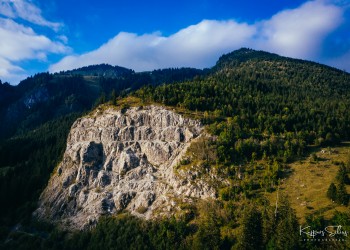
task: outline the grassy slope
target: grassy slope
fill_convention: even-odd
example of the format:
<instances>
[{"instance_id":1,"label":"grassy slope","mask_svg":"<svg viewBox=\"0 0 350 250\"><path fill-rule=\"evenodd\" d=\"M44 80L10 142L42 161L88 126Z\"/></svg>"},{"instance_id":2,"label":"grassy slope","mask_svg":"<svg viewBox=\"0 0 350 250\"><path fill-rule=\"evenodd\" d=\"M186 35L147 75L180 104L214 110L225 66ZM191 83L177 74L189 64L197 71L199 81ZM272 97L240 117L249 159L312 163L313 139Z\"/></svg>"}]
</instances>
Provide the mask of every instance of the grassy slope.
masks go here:
<instances>
[{"instance_id":1,"label":"grassy slope","mask_svg":"<svg viewBox=\"0 0 350 250\"><path fill-rule=\"evenodd\" d=\"M319 215L323 215L327 219L331 218L335 211L344 212L348 211L350 208L333 203L326 195L328 187L332 182L336 183L336 176L340 162L346 162L350 153L350 142L344 142L342 145L334 147L315 149L314 152L319 159L315 162L310 155L289 164L290 169L280 186L280 194L284 194L288 196L292 206L295 210L300 223L305 223L305 217L310 214ZM272 205L276 203L277 191L266 195L270 200ZM347 185L347 192L350 193L350 185Z\"/></svg>"}]
</instances>

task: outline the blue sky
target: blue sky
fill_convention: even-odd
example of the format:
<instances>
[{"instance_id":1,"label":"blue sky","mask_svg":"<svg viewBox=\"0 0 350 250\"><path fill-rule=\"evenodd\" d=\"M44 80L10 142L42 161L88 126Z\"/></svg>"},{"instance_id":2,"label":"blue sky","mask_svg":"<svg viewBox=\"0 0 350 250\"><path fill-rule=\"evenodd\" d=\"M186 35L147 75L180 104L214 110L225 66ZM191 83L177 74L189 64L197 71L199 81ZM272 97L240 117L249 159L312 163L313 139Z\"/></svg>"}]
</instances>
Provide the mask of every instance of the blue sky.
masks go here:
<instances>
[{"instance_id":1,"label":"blue sky","mask_svg":"<svg viewBox=\"0 0 350 250\"><path fill-rule=\"evenodd\" d=\"M287 56L315 61L350 71L350 0L315 0L311 1L291 0L271 0L219 1L215 0L193 1L157 1L153 0L143 1L122 1L102 0L98 1L64 0L0 0L0 79L15 84L29 75L45 71L56 72L93 64L106 63L122 66L140 71L171 67L194 67L201 68L213 66L220 55L244 47L268 51Z\"/></svg>"}]
</instances>

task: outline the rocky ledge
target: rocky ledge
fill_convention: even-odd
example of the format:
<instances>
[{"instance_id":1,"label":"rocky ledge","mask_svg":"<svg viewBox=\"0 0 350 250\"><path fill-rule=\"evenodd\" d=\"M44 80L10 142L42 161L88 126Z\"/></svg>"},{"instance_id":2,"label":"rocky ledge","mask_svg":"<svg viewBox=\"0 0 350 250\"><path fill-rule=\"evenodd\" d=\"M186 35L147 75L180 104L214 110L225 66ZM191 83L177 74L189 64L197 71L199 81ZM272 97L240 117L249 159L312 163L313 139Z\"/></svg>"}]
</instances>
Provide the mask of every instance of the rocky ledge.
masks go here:
<instances>
[{"instance_id":1,"label":"rocky ledge","mask_svg":"<svg viewBox=\"0 0 350 250\"><path fill-rule=\"evenodd\" d=\"M199 121L186 118L162 107L156 106L130 108L122 111L111 108L104 109L100 108L90 115L79 119L73 124L67 142L67 147L62 160L52 176L39 201L39 207L34 214L37 218L54 222L71 229L81 229L94 225L101 215L115 214L125 210L129 211L134 215L148 219L160 216L167 216L180 209L177 206L178 202L192 202L198 198L203 199L216 196L215 189L202 179L194 177L188 173L176 174L174 168L184 155L189 145L203 134L203 128Z\"/></svg>"}]
</instances>

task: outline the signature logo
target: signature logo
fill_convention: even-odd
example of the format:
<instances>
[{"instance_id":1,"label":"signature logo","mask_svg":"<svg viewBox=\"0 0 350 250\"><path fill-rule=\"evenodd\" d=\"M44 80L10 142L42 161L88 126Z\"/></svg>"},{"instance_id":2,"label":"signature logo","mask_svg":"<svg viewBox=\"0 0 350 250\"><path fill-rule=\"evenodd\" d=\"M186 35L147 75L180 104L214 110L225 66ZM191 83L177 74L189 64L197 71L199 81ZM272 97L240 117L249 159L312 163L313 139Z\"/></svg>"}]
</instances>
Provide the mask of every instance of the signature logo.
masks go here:
<instances>
[{"instance_id":1,"label":"signature logo","mask_svg":"<svg viewBox=\"0 0 350 250\"><path fill-rule=\"evenodd\" d=\"M308 226L304 227L300 226L300 228L299 232L301 236L304 235L314 238L318 236L325 237L332 237L339 236L348 237L349 233L348 231L342 229L344 228L340 225L336 226L328 226L326 227L322 230L315 230L311 229L311 226Z\"/></svg>"}]
</instances>

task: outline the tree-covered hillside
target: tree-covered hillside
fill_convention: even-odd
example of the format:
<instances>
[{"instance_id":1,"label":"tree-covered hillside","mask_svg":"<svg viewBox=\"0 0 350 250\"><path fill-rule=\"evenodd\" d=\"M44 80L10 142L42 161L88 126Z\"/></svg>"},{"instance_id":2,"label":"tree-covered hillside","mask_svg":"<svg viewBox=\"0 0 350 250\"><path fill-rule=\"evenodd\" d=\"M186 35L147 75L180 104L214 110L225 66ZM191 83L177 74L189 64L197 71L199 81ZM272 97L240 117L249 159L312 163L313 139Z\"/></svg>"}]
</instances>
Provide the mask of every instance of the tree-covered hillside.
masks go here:
<instances>
[{"instance_id":1,"label":"tree-covered hillside","mask_svg":"<svg viewBox=\"0 0 350 250\"><path fill-rule=\"evenodd\" d=\"M251 159L253 153L260 158L264 155L274 155L287 161L293 156L302 154L306 145L314 144L319 145L330 145L341 140L348 140L350 135L350 115L348 111L350 107L350 74L338 70L314 63L286 58L265 52L260 52L247 49L242 49L226 55L222 56L212 71L212 75L186 82L156 87L150 86L136 92L136 96L146 101L153 101L190 110L204 112L203 122L209 125L209 130L214 134L219 136L219 159L238 162Z\"/></svg>"}]
</instances>

